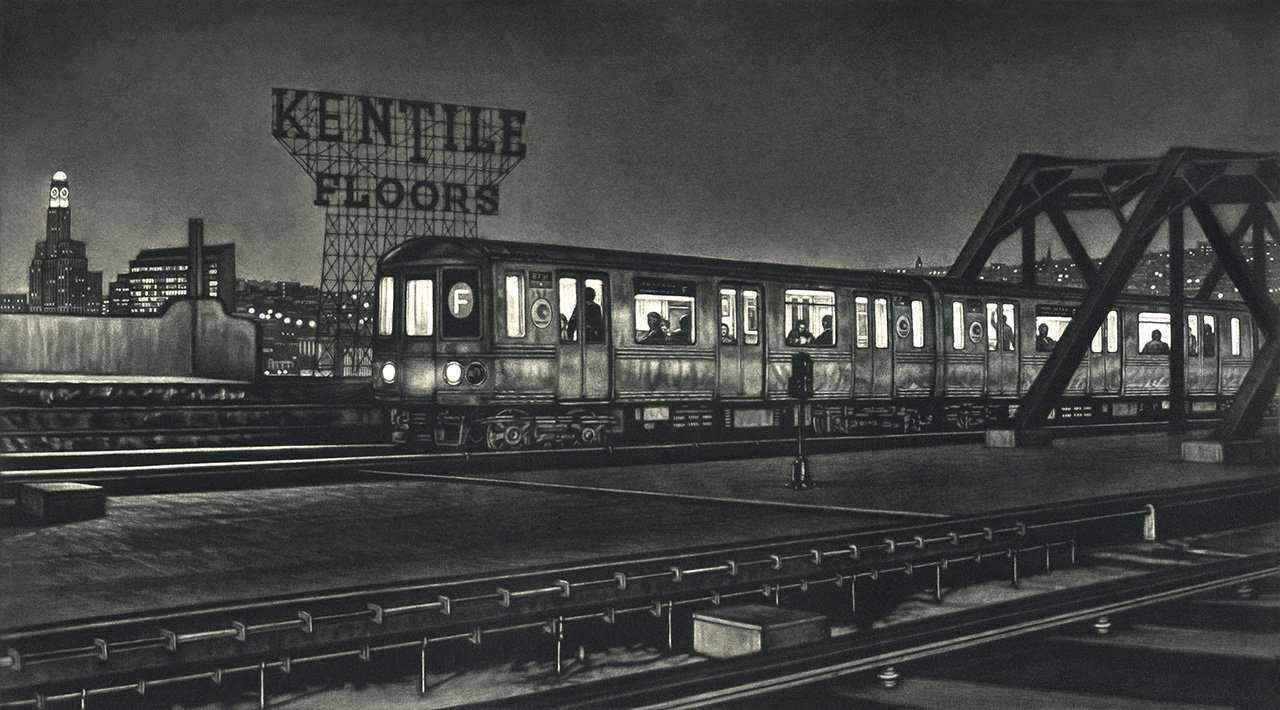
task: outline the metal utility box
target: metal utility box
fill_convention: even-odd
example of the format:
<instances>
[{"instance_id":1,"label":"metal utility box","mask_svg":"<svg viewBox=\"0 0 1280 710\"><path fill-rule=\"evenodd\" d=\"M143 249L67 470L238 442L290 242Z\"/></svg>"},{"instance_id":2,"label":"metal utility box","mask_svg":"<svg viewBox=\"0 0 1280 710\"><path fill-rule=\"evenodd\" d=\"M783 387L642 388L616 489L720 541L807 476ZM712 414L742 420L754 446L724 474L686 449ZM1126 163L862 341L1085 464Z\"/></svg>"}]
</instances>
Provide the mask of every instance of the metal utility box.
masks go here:
<instances>
[{"instance_id":1,"label":"metal utility box","mask_svg":"<svg viewBox=\"0 0 1280 710\"><path fill-rule=\"evenodd\" d=\"M23 484L19 487L19 505L22 513L30 519L43 522L59 522L95 518L105 515L105 491L100 486L66 482L53 482L51 483Z\"/></svg>"},{"instance_id":2,"label":"metal utility box","mask_svg":"<svg viewBox=\"0 0 1280 710\"><path fill-rule=\"evenodd\" d=\"M745 605L693 613L693 646L696 653L716 658L726 658L751 654L763 651L816 642L830 638L830 623L828 617L813 612L792 610L766 605Z\"/></svg>"}]
</instances>

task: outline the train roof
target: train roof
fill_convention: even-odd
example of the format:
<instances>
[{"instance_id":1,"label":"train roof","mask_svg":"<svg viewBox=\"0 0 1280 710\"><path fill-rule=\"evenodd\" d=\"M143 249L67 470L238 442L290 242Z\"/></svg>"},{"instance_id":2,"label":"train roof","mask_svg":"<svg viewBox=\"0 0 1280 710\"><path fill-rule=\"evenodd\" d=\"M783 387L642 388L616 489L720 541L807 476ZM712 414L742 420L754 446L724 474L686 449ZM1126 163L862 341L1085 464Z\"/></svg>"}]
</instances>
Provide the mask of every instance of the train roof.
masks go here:
<instances>
[{"instance_id":1,"label":"train roof","mask_svg":"<svg viewBox=\"0 0 1280 710\"><path fill-rule=\"evenodd\" d=\"M560 265L584 268L609 268L678 274L716 275L724 278L816 281L846 284L854 280L872 287L926 292L933 290L952 295L987 295L1021 297L1032 295L1070 300L1082 300L1083 289L1041 285L1032 286L994 281L978 281L830 267L770 263L684 255L658 254L612 249L528 242L450 237L423 237L408 241L387 252L379 261L379 268L404 266L432 260L467 261L479 258ZM1157 304L1168 302L1166 297L1124 293L1121 300ZM1213 302L1223 307L1243 308L1243 304L1234 300Z\"/></svg>"}]
</instances>

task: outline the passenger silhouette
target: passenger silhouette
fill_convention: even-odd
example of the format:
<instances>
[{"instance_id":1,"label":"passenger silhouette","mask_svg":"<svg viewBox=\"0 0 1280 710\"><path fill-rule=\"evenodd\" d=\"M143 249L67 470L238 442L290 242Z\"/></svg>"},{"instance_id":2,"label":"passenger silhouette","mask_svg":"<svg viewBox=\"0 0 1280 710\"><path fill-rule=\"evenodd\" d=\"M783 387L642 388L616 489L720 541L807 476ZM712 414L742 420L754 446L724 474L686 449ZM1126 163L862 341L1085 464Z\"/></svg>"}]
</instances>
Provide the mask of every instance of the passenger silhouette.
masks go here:
<instances>
[{"instance_id":1,"label":"passenger silhouette","mask_svg":"<svg viewBox=\"0 0 1280 710\"><path fill-rule=\"evenodd\" d=\"M693 342L693 334L691 331L691 317L687 314L680 316L678 323L678 329L670 333L669 338L670 342L687 344Z\"/></svg>"},{"instance_id":2,"label":"passenger silhouette","mask_svg":"<svg viewBox=\"0 0 1280 710\"><path fill-rule=\"evenodd\" d=\"M801 319L795 321L792 329L787 335L785 339L785 343L790 346L807 345L811 342L813 337L808 329L806 321Z\"/></svg>"},{"instance_id":3,"label":"passenger silhouette","mask_svg":"<svg viewBox=\"0 0 1280 710\"><path fill-rule=\"evenodd\" d=\"M811 344L821 346L834 345L834 332L832 328L833 319L831 315L824 315L821 320L823 331L817 337L812 340Z\"/></svg>"},{"instance_id":4,"label":"passenger silhouette","mask_svg":"<svg viewBox=\"0 0 1280 710\"><path fill-rule=\"evenodd\" d=\"M1202 347L1204 356L1208 358L1216 357L1216 335L1212 326L1207 322L1203 325L1202 332Z\"/></svg>"},{"instance_id":5,"label":"passenger silhouette","mask_svg":"<svg viewBox=\"0 0 1280 710\"><path fill-rule=\"evenodd\" d=\"M1185 344L1187 356L1194 356L1198 355L1198 342L1195 334L1190 325L1188 325L1185 333L1186 342Z\"/></svg>"},{"instance_id":6,"label":"passenger silhouette","mask_svg":"<svg viewBox=\"0 0 1280 710\"><path fill-rule=\"evenodd\" d=\"M595 289L588 287L584 289L585 301L582 305L580 310L583 315L583 334L587 342L601 342L603 338L603 319L601 306L595 300L597 295ZM568 323L568 333L571 340L576 340L579 323L579 309L575 311Z\"/></svg>"},{"instance_id":7,"label":"passenger silhouette","mask_svg":"<svg viewBox=\"0 0 1280 710\"><path fill-rule=\"evenodd\" d=\"M1142 347L1142 354L1169 354L1169 347L1167 343L1163 342L1162 332L1157 329L1152 331L1151 340Z\"/></svg>"},{"instance_id":8,"label":"passenger silhouette","mask_svg":"<svg viewBox=\"0 0 1280 710\"><path fill-rule=\"evenodd\" d=\"M736 337L731 332L730 326L728 322L722 322L720 325L720 343L723 345L732 345L737 343Z\"/></svg>"},{"instance_id":9,"label":"passenger silhouette","mask_svg":"<svg viewBox=\"0 0 1280 710\"><path fill-rule=\"evenodd\" d=\"M1039 352L1051 352L1056 342L1048 333L1049 329L1048 324L1042 323L1038 327L1038 331L1036 339L1036 350Z\"/></svg>"},{"instance_id":10,"label":"passenger silhouette","mask_svg":"<svg viewBox=\"0 0 1280 710\"><path fill-rule=\"evenodd\" d=\"M664 329L665 321L658 312L649 312L646 317L647 321L648 331L643 333L637 338L637 342L642 343L665 343L667 339L667 335Z\"/></svg>"}]
</instances>

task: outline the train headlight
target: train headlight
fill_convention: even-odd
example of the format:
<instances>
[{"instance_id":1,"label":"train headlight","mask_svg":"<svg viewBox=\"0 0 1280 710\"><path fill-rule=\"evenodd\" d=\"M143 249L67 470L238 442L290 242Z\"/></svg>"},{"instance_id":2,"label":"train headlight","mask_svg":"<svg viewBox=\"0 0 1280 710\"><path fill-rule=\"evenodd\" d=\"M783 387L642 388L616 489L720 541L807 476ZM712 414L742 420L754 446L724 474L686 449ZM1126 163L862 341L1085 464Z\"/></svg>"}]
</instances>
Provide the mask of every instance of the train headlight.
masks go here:
<instances>
[{"instance_id":1,"label":"train headlight","mask_svg":"<svg viewBox=\"0 0 1280 710\"><path fill-rule=\"evenodd\" d=\"M395 382L397 374L397 369L395 363L390 361L386 361L381 368L380 373L382 382L386 384L391 384Z\"/></svg>"},{"instance_id":2,"label":"train headlight","mask_svg":"<svg viewBox=\"0 0 1280 710\"><path fill-rule=\"evenodd\" d=\"M463 365L455 361L451 361L446 364L444 371L444 378L448 385L458 385L462 380L464 373Z\"/></svg>"},{"instance_id":3,"label":"train headlight","mask_svg":"<svg viewBox=\"0 0 1280 710\"><path fill-rule=\"evenodd\" d=\"M467 382L472 385L479 385L483 383L487 377L487 370L483 364L479 362L474 362L467 366L465 375Z\"/></svg>"}]
</instances>

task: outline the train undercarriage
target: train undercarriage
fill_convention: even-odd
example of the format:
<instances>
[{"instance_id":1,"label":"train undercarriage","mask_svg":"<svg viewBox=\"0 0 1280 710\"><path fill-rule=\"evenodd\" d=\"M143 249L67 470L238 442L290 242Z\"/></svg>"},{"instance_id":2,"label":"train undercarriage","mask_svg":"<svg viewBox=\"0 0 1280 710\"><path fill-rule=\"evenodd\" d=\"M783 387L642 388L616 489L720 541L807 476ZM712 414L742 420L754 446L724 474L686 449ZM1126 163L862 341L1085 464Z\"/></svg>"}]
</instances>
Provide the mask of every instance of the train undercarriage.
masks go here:
<instances>
[{"instance_id":1,"label":"train undercarriage","mask_svg":"<svg viewBox=\"0 0 1280 710\"><path fill-rule=\"evenodd\" d=\"M404 407L391 409L392 442L453 449L497 451L714 441L750 440L788 436L794 432L799 414L796 401L732 403L661 403L519 407ZM854 402L816 401L807 403L803 413L807 436L840 437L975 431L1005 423L1017 412L1017 400L979 399L934 400L921 398ZM1065 400L1049 417L1050 426L1162 421L1170 416L1170 400L1158 396L1104 399L1078 398ZM1230 404L1230 398L1208 397L1190 400L1186 406L1187 419L1214 419Z\"/></svg>"}]
</instances>

